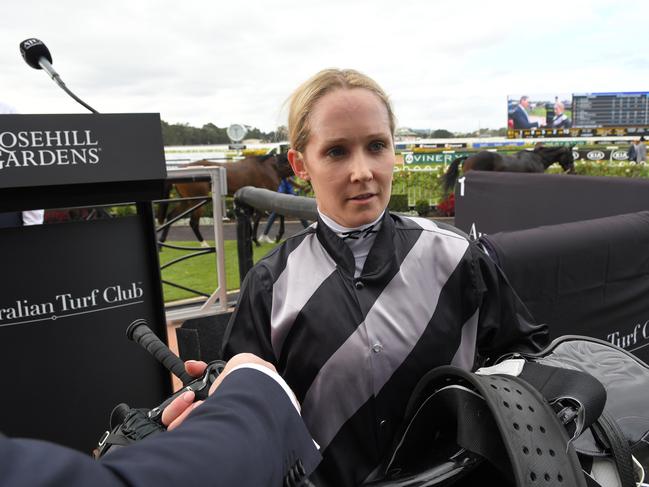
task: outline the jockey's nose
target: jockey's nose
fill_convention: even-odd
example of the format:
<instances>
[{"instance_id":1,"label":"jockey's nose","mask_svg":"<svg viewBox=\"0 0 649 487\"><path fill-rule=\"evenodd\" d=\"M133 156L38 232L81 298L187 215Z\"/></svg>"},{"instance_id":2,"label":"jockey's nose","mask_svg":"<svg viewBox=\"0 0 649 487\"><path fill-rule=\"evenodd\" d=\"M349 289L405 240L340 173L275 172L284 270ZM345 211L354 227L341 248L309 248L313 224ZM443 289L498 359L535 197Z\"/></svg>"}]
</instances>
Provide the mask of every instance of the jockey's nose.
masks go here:
<instances>
[{"instance_id":1,"label":"jockey's nose","mask_svg":"<svg viewBox=\"0 0 649 487\"><path fill-rule=\"evenodd\" d=\"M350 169L350 178L352 182L363 181L367 181L373 179L373 174L371 168L371 162L366 154L362 153L356 153L352 158L350 162L351 166Z\"/></svg>"}]
</instances>

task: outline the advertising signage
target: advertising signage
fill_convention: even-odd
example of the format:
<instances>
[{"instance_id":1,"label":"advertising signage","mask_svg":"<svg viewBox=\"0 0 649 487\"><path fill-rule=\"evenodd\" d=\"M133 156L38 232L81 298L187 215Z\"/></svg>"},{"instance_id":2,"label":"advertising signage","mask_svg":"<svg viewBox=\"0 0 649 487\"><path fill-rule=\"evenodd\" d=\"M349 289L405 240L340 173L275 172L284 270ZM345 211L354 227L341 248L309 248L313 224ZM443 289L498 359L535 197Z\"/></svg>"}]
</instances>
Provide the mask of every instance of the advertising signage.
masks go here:
<instances>
[{"instance_id":1,"label":"advertising signage","mask_svg":"<svg viewBox=\"0 0 649 487\"><path fill-rule=\"evenodd\" d=\"M595 93L508 95L508 138L567 137L612 137L621 136L632 137L649 136L649 92L605 92Z\"/></svg>"},{"instance_id":2,"label":"advertising signage","mask_svg":"<svg viewBox=\"0 0 649 487\"><path fill-rule=\"evenodd\" d=\"M450 152L424 153L408 152L404 154L403 160L405 165L414 164L447 164L452 162L457 158L467 155L467 152L458 152L448 151Z\"/></svg>"},{"instance_id":3,"label":"advertising signage","mask_svg":"<svg viewBox=\"0 0 649 487\"><path fill-rule=\"evenodd\" d=\"M0 120L0 188L41 187L68 184L153 180L165 179L166 174L159 114L66 114L62 115L1 115Z\"/></svg>"},{"instance_id":4,"label":"advertising signage","mask_svg":"<svg viewBox=\"0 0 649 487\"><path fill-rule=\"evenodd\" d=\"M137 407L153 407L170 393L169 375L149 354L126 338L126 327L136 319L144 318L159 336L165 337L164 321L160 320L160 285L152 259L146 257L151 238L146 221L136 216L0 229L0 262L5 278L0 280L0 353L7 364L19 364L17 372L2 374L0 385L4 391L18 391L22 401L3 401L0 405L0 430L10 436L24 436L49 440L89 453L107 426L112 408L121 402Z\"/></svg>"},{"instance_id":5,"label":"advertising signage","mask_svg":"<svg viewBox=\"0 0 649 487\"><path fill-rule=\"evenodd\" d=\"M136 215L24 226L20 217L0 227L0 353L7 364L18 365L0 377L0 387L21 400L0 402L0 431L9 435L49 440L89 453L107 426L111 410L122 401L133 407L150 407L159 403L172 392L169 372L126 337L126 328L137 319L147 320L153 332L166 341L166 326L151 200L161 197L166 171L159 114L68 114L64 115L1 115L0 120L0 212L19 212L35 208L64 208L136 202Z\"/></svg>"}]
</instances>

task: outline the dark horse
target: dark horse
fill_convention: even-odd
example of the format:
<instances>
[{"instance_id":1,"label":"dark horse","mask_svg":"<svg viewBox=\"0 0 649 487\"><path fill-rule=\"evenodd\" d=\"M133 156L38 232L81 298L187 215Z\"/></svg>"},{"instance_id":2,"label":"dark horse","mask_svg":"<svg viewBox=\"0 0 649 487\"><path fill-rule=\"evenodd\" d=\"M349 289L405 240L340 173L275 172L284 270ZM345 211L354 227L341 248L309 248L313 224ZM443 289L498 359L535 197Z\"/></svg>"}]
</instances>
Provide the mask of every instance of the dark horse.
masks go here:
<instances>
[{"instance_id":1,"label":"dark horse","mask_svg":"<svg viewBox=\"0 0 649 487\"><path fill-rule=\"evenodd\" d=\"M277 191L281 178L290 176L292 172L286 154L270 154L261 156L249 156L239 161L230 163L224 163L201 160L192 162L180 167L198 167L205 166L212 167L219 166L226 168L227 194L231 196L240 188L248 185ZM207 197L211 192L210 182L191 182L189 183L167 183L165 199L169 197L173 184L180 198L199 197ZM180 201L172 210L168 212L168 203L160 203L157 214L158 223L163 224L166 220L171 219L197 204L195 200ZM203 210L201 206L191 213L190 226L201 246L207 246L199 229L199 223ZM169 227L165 227L160 237L161 242L166 241ZM258 225L259 219L255 218Z\"/></svg>"},{"instance_id":2,"label":"dark horse","mask_svg":"<svg viewBox=\"0 0 649 487\"><path fill-rule=\"evenodd\" d=\"M461 163L464 174L471 170L521 172L542 173L552 164L558 162L566 173L574 173L574 161L571 147L546 147L538 146L533 151L523 150L512 155L505 155L494 152L482 151L474 155L458 158L453 161L442 178L444 191L448 192L454 186L459 174L459 167Z\"/></svg>"}]
</instances>

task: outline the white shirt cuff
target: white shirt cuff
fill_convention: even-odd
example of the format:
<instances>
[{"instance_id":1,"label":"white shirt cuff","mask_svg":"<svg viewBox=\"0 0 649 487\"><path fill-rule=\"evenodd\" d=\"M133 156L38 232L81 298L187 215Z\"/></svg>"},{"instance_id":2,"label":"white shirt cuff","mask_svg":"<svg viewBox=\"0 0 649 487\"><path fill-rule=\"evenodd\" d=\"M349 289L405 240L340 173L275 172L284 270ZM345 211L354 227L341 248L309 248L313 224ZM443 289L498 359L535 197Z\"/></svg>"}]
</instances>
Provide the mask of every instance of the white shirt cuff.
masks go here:
<instances>
[{"instance_id":1,"label":"white shirt cuff","mask_svg":"<svg viewBox=\"0 0 649 487\"><path fill-rule=\"evenodd\" d=\"M280 375L272 371L266 367L253 363L247 363L245 364L241 364L233 368L229 373L230 374L235 371L241 369L245 368L249 368L257 370L265 374L269 377L276 381L283 389L288 396L295 408L300 413L301 409L299 404L293 392L288 385Z\"/></svg>"}]
</instances>

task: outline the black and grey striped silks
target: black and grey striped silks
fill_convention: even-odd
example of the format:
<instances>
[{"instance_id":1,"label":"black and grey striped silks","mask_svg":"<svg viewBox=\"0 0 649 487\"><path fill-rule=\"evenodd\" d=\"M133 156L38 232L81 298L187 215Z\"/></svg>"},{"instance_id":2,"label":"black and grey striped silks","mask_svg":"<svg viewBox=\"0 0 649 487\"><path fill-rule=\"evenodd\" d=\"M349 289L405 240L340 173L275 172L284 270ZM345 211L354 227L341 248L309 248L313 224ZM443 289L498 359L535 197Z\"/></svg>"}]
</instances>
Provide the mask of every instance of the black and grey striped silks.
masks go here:
<instances>
[{"instance_id":1,"label":"black and grey striped silks","mask_svg":"<svg viewBox=\"0 0 649 487\"><path fill-rule=\"evenodd\" d=\"M426 219L402 217L386 213L360 276L354 279L354 259L347 245L321 221L287 241L264 258L250 271L243 284L240 299L225 336L225 357L244 351L255 353L274 363L292 388L301 404L303 418L325 455L316 479L326 485L356 485L368 476L388 449L401 419L411 390L424 373L436 366L450 364L466 369L474 367L478 352L492 354L501 350L538 348L533 339L542 335L542 328L535 325L486 255L461 235Z\"/></svg>"}]
</instances>

